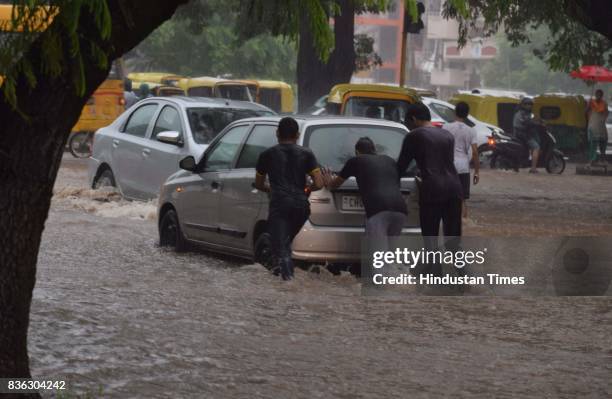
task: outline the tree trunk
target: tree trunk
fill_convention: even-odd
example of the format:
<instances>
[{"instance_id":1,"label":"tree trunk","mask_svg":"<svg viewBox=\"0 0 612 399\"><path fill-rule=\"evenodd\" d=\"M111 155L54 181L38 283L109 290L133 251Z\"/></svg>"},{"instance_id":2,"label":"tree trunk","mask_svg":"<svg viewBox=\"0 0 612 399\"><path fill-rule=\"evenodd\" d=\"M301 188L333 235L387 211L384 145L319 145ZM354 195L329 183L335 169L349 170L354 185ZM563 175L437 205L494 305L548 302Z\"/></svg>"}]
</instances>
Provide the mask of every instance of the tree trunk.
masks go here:
<instances>
[{"instance_id":1,"label":"tree trunk","mask_svg":"<svg viewBox=\"0 0 612 399\"><path fill-rule=\"evenodd\" d=\"M328 93L333 86L340 83L349 83L355 68L354 30L355 5L353 0L339 0L340 14L334 17L334 28L335 46L326 65L321 61L314 45L309 23L308 16L303 13L300 18L300 28L298 50L297 72L298 92L298 109L303 111L311 106L320 97Z\"/></svg>"},{"instance_id":2,"label":"tree trunk","mask_svg":"<svg viewBox=\"0 0 612 399\"><path fill-rule=\"evenodd\" d=\"M171 17L177 6L188 0L137 0L131 1L109 0L108 4L112 18L112 31L110 39L102 39L86 6L82 10L78 24L85 74L85 96L78 97L75 86L78 60L71 56L66 28L57 18L23 55L31 61L38 84L32 89L28 87L25 76L18 77L16 90L19 110L30 118L26 121L6 103L0 89L0 119L3 125L0 137L0 377L30 377L27 343L30 304L36 276L36 264L41 236L48 213L53 187L61 160L65 143L72 127L76 122L87 99L108 75L111 63L102 69L91 57L87 58L90 42L96 43L108 56L110 62L136 45L165 20ZM54 31L59 34L64 44L62 70L60 76L50 77L44 71L45 60L41 54L41 38Z\"/></svg>"}]
</instances>

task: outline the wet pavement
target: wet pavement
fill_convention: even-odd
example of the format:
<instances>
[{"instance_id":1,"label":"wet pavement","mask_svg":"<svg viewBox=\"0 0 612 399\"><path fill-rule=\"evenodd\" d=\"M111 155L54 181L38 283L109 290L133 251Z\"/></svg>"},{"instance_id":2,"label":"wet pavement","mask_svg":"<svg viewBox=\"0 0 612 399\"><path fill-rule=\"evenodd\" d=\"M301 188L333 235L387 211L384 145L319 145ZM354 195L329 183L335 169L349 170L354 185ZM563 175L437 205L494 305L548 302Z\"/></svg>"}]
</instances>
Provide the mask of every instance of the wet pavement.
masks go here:
<instances>
[{"instance_id":1,"label":"wet pavement","mask_svg":"<svg viewBox=\"0 0 612 399\"><path fill-rule=\"evenodd\" d=\"M609 297L557 298L445 297L363 297L357 280L350 275L333 276L324 271L319 274L298 271L296 281L283 283L259 266L203 253L176 254L157 246L154 203L123 202L113 193L86 190L84 161L65 158L56 186L56 193L43 237L31 316L29 343L33 376L66 378L71 392L107 398L305 398L474 397L478 398L541 397L612 397L612 301ZM522 173L483 171L482 182L473 192L472 215L466 229L468 234L569 234L587 235L612 233L612 180L604 177L574 176L571 167L564 176L530 175ZM543 227L557 218L556 227Z\"/></svg>"}]
</instances>

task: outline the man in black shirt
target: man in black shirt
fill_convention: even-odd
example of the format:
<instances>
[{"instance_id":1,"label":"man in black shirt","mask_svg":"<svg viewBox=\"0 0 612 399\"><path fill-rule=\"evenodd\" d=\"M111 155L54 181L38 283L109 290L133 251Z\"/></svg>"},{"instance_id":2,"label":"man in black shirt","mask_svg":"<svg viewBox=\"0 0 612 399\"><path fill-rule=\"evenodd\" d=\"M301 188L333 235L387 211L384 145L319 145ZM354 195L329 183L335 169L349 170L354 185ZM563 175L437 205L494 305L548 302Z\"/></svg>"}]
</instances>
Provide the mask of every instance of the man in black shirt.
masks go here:
<instances>
[{"instance_id":1,"label":"man in black shirt","mask_svg":"<svg viewBox=\"0 0 612 399\"><path fill-rule=\"evenodd\" d=\"M348 160L337 176L332 176L326 170L324 175L328 189L334 189L342 185L346 179L355 176L366 213L366 234L368 238L376 240L379 245L388 246L387 237L400 235L406 219L407 211L406 204L400 192L400 180L395 161L387 155L376 155L375 146L371 139L367 137L359 138L355 146L356 156Z\"/></svg>"},{"instance_id":2,"label":"man in black shirt","mask_svg":"<svg viewBox=\"0 0 612 399\"><path fill-rule=\"evenodd\" d=\"M420 220L422 234L425 240L425 244L428 249L436 248L440 221L442 220L445 237L459 237L462 233L462 186L454 165L454 138L452 134L442 128L438 128L431 125L431 115L429 110L423 103L417 103L410 106L406 115L406 122L411 131L404 139L397 165L400 176L405 172L412 160L416 161L422 181L419 194ZM441 265L432 265L431 274L441 275ZM457 245L456 240L451 240L446 246Z\"/></svg>"},{"instance_id":3,"label":"man in black shirt","mask_svg":"<svg viewBox=\"0 0 612 399\"><path fill-rule=\"evenodd\" d=\"M278 145L270 148L261 153L257 161L255 187L259 190L270 193L270 198L268 220L268 230L271 236L272 254L280 269L280 273L283 280L289 280L293 278L293 264L291 258L291 243L310 215L310 208L307 192L320 189L323 185L322 177L316 158L310 150L296 144L299 137L299 124L292 118L286 117L280 120L277 132ZM313 182L312 186L307 186L306 179L307 174L312 177ZM269 185L265 183L266 174L269 179Z\"/></svg>"}]
</instances>

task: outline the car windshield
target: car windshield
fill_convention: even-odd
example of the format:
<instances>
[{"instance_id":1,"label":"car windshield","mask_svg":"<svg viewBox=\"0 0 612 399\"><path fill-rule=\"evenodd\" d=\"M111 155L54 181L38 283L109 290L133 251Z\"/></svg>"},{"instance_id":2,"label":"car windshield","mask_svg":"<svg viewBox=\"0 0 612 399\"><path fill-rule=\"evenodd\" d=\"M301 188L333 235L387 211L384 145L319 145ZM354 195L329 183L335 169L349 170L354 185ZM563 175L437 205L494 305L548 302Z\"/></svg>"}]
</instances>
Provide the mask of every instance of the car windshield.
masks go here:
<instances>
[{"instance_id":1,"label":"car windshield","mask_svg":"<svg viewBox=\"0 0 612 399\"><path fill-rule=\"evenodd\" d=\"M187 113L194 140L199 144L207 144L220 132L229 124L234 121L241 119L260 116L272 115L271 111L259 110L224 108L188 108Z\"/></svg>"},{"instance_id":2,"label":"car windshield","mask_svg":"<svg viewBox=\"0 0 612 399\"><path fill-rule=\"evenodd\" d=\"M410 103L402 100L380 99L353 97L347 101L344 113L345 115L375 118L380 119L384 119L401 123L404 122L407 109Z\"/></svg>"},{"instance_id":3,"label":"car windshield","mask_svg":"<svg viewBox=\"0 0 612 399\"><path fill-rule=\"evenodd\" d=\"M375 143L376 147L377 153L387 155L394 159L398 158L406 131L402 129L382 126L364 125L323 125L310 127L306 132L304 139L304 145L312 150L321 166L329 167L333 171L337 172L341 170L346 161L355 155L355 144L362 137L369 137Z\"/></svg>"}]
</instances>

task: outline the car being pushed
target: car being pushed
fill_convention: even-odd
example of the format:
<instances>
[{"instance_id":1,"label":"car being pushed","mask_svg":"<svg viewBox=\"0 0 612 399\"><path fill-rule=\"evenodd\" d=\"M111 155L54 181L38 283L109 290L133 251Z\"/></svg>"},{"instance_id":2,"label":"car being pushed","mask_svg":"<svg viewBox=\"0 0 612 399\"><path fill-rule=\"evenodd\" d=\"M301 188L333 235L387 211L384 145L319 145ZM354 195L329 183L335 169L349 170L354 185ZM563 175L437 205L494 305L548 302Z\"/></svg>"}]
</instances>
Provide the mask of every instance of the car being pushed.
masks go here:
<instances>
[{"instance_id":1,"label":"car being pushed","mask_svg":"<svg viewBox=\"0 0 612 399\"><path fill-rule=\"evenodd\" d=\"M181 160L181 170L171 176L162 187L158 207L158 225L161 245L174 247L179 251L187 249L189 243L196 243L210 250L253 260L268 265L270 255L270 237L267 231L268 195L253 188L256 162L261 152L277 144L276 131L280 117L262 117L241 120L231 124L214 140L200 158L188 157ZM311 215L293 242L293 258L308 263L357 263L360 259L360 249L365 227L365 212L355 179L351 178L335 191L323 189L310 194ZM404 125L390 121L355 117L331 116L327 117L307 116L296 116L300 129L299 144L311 149L320 164L337 172L354 153L354 145L360 137L368 136L373 140L379 153L397 159L405 136L409 132ZM408 206L409 214L402 234L420 235L417 192L414 177L404 177L401 182L401 189Z\"/></svg>"},{"instance_id":2,"label":"car being pushed","mask_svg":"<svg viewBox=\"0 0 612 399\"><path fill-rule=\"evenodd\" d=\"M189 155L200 156L212 140L230 123L240 119L266 115L275 115L275 112L264 106L255 103L213 98L176 96L168 97L148 98L137 103L119 117L110 125L97 131L94 137L93 153L89 161L89 182L92 188L107 186L117 187L125 198L145 200L157 197L161 185L168 177L179 169L178 164L181 159Z\"/></svg>"}]
</instances>

